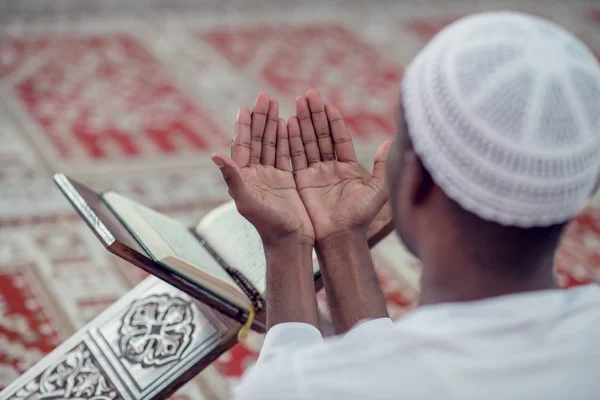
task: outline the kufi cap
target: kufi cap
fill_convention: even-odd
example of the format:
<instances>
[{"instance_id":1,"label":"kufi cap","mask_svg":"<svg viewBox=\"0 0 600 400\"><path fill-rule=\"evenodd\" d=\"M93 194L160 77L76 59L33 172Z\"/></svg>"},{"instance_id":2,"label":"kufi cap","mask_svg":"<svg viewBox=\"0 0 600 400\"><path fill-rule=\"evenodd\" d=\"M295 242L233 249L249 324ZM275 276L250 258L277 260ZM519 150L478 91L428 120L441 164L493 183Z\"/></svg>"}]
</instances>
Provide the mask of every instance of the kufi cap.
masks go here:
<instances>
[{"instance_id":1,"label":"kufi cap","mask_svg":"<svg viewBox=\"0 0 600 400\"><path fill-rule=\"evenodd\" d=\"M526 14L510 12L487 12L463 18L445 28L422 50L407 68L403 82L403 103L405 120L416 152L435 181L447 195L467 210L481 217L501 224L521 227L544 226L565 222L572 218L586 205L596 189L600 168L600 66L592 53L580 40L555 23Z\"/></svg>"}]
</instances>

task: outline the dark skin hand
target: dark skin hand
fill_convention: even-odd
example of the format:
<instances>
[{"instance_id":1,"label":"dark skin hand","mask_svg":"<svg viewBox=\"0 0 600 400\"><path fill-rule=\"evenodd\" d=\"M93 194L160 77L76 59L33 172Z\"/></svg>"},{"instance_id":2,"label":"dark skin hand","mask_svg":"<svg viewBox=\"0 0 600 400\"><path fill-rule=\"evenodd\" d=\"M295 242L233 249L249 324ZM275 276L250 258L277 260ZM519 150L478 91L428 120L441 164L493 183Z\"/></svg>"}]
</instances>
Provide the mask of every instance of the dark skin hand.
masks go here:
<instances>
[{"instance_id":1,"label":"dark skin hand","mask_svg":"<svg viewBox=\"0 0 600 400\"><path fill-rule=\"evenodd\" d=\"M312 263L312 251L314 244L314 230L308 214L297 190L290 162L287 127L284 120L279 118L279 109L277 101L269 98L267 93L259 93L252 111L244 107L238 113L236 124L236 134L231 147L231 158L220 154L213 155L212 160L219 168L239 211L257 230L263 242L267 265L267 327L284 322L304 322L317 326L317 312Z\"/></svg>"},{"instance_id":2,"label":"dark skin hand","mask_svg":"<svg viewBox=\"0 0 600 400\"><path fill-rule=\"evenodd\" d=\"M313 224L316 240L321 240L341 231L366 231L369 225L387 200L387 189L385 183L385 159L391 143L386 141L380 148L376 156L371 179L365 182L363 169L357 161L351 137L337 108L330 104L325 104L317 90L309 90L306 96L299 96L296 101L296 116L289 119L288 124L292 162L298 191Z\"/></svg>"},{"instance_id":3,"label":"dark skin hand","mask_svg":"<svg viewBox=\"0 0 600 400\"><path fill-rule=\"evenodd\" d=\"M297 189L314 228L316 247L330 307L337 333L345 332L362 319L388 317L384 298L376 276L367 242L367 229L387 200L385 177L385 162L391 142L387 141L380 147L375 158L373 174L370 180L364 180L364 172L357 161L351 137L337 108L330 104L325 104L317 91L309 90L306 95L298 97L296 102L297 114L288 120L290 151Z\"/></svg>"}]
</instances>

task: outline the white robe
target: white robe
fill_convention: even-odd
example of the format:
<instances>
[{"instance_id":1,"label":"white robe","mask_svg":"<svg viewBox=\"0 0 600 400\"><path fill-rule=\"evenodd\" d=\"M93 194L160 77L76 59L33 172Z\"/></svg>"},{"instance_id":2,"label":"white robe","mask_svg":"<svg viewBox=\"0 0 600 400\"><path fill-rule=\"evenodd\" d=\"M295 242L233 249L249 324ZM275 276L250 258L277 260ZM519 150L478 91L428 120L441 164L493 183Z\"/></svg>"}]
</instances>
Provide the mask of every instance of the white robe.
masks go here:
<instances>
[{"instance_id":1,"label":"white robe","mask_svg":"<svg viewBox=\"0 0 600 400\"><path fill-rule=\"evenodd\" d=\"M471 400L600 400L600 286L590 285L566 290L549 290L507 295L478 301L422 306L393 323L389 318L363 322L341 337L323 339L319 331L311 325L300 323L285 323L274 326L267 334L257 364L248 370L233 391L235 399L394 399Z\"/></svg>"}]
</instances>

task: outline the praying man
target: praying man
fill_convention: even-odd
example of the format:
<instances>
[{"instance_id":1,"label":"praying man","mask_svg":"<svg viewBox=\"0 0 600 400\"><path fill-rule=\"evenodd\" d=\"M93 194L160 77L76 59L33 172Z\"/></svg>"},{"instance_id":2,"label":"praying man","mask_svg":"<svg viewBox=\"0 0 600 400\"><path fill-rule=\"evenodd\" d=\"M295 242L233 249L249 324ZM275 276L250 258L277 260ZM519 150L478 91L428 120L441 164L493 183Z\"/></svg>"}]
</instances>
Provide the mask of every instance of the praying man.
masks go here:
<instances>
[{"instance_id":1,"label":"praying man","mask_svg":"<svg viewBox=\"0 0 600 400\"><path fill-rule=\"evenodd\" d=\"M521 13L492 12L468 16L443 29L409 64L402 82L395 139L383 143L376 155L371 179L365 180L341 112L312 89L296 100L296 115L285 121L279 117L278 102L261 92L252 110L241 108L230 157L218 153L211 158L220 169L240 213L256 228L262 239L267 265L267 334L256 365L249 369L233 392L236 399L386 399L597 400L600 396L600 288L594 284L561 291L553 276L553 260L565 225L583 209L597 190L600 167L600 68L591 52L577 38L552 22ZM389 199L395 228L405 247L422 262L420 305L395 322L389 318L367 244L367 227ZM311 254L317 252L334 324L339 335L325 340L319 330Z\"/></svg>"}]
</instances>

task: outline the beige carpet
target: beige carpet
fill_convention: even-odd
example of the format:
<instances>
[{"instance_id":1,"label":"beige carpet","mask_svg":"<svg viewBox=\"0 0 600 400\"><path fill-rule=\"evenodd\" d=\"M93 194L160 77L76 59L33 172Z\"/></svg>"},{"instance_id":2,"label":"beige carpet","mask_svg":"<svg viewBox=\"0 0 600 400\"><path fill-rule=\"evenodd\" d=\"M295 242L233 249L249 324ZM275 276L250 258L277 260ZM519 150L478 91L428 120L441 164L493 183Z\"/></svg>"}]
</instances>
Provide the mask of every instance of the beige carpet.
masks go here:
<instances>
[{"instance_id":1,"label":"beige carpet","mask_svg":"<svg viewBox=\"0 0 600 400\"><path fill-rule=\"evenodd\" d=\"M368 167L379 143L394 131L394 111L403 69L421 46L446 24L471 12L502 7L533 12L563 24L600 52L600 6L595 2L537 1L503 2L407 1L345 2L237 1L103 1L0 1L0 388L9 383L67 337L125 293L145 275L108 254L73 212L51 181L52 173L63 172L97 189L111 188L190 224L228 197L217 170L209 163L209 155L230 143L237 108L252 105L255 94L264 89L280 100L283 116L291 115L294 98L313 86L340 106L355 137L360 157ZM600 280L600 211L592 206L571 226L558 259L559 280L564 287ZM418 294L418 267L390 237L374 254L392 315L399 316L413 304ZM255 334L247 344L237 346L178 392L177 398L227 398L228 387L255 358L262 339Z\"/></svg>"}]
</instances>

